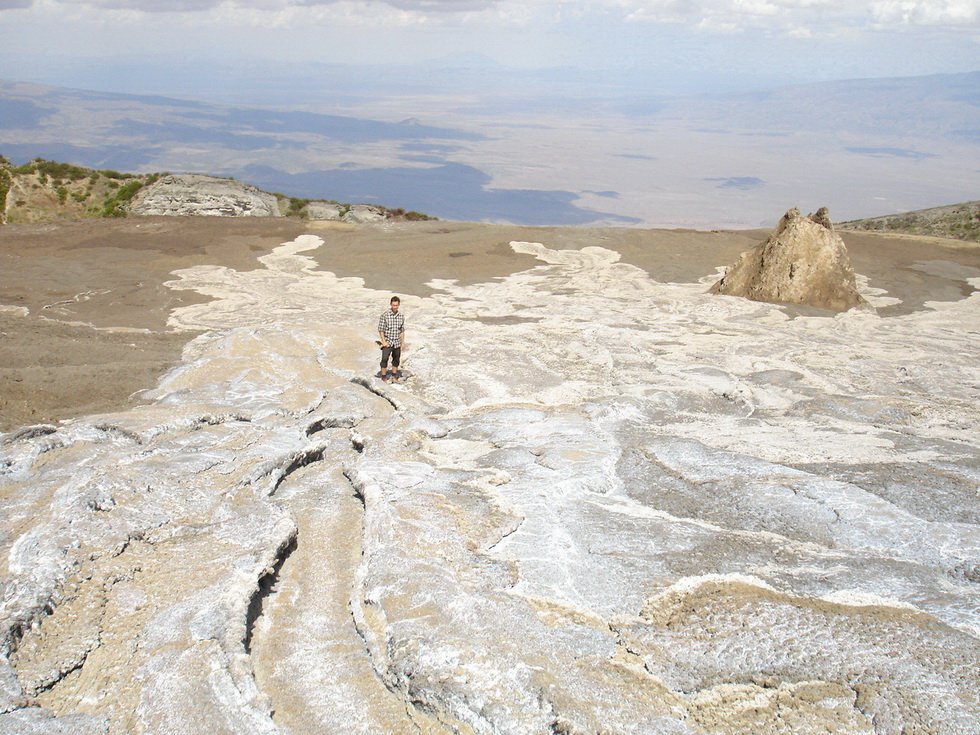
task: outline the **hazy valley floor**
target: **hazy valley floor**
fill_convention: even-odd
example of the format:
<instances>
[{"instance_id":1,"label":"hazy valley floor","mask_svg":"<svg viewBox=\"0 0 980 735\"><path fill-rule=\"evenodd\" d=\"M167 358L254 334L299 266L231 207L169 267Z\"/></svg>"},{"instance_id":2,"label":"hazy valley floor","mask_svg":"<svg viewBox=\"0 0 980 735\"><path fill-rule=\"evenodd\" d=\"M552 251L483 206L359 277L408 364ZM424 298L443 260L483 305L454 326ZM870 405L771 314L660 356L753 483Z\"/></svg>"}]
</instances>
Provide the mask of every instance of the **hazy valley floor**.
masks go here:
<instances>
[{"instance_id":1,"label":"hazy valley floor","mask_svg":"<svg viewBox=\"0 0 980 735\"><path fill-rule=\"evenodd\" d=\"M978 384L980 249L947 241L844 234L864 294L876 309L835 315L707 295L718 268L761 239L762 233L526 228L435 222L359 228L322 224L148 220L0 230L3 377L0 447L3 655L0 661L0 732L326 732L971 733L980 703ZM394 291L408 319L407 384L392 387L376 381L375 321ZM18 425L87 413L101 413L24 431ZM121 376L141 349L151 354L127 383ZM59 381L57 398L44 397L46 381Z\"/></svg>"}]
</instances>

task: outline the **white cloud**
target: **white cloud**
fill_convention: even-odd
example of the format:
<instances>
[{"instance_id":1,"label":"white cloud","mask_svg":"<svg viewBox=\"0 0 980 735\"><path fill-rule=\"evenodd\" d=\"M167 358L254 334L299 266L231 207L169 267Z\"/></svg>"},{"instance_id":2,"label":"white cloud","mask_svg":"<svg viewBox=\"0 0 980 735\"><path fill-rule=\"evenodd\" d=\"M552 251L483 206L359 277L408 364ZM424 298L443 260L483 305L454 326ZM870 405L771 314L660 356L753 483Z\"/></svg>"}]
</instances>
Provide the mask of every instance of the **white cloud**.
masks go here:
<instances>
[{"instance_id":1,"label":"white cloud","mask_svg":"<svg viewBox=\"0 0 980 735\"><path fill-rule=\"evenodd\" d=\"M387 6L421 15L447 13L479 12L491 9L498 4L497 0L377 0L365 3L340 0L83 0L77 3L105 9L133 10L147 12L189 12L209 10L221 6L229 9L279 11L291 8L306 8L331 5L344 5L359 6L366 12L376 13L380 7Z\"/></svg>"},{"instance_id":2,"label":"white cloud","mask_svg":"<svg viewBox=\"0 0 980 735\"><path fill-rule=\"evenodd\" d=\"M405 10L423 13L432 12L478 12L490 9L497 5L496 0L385 0L386 4Z\"/></svg>"},{"instance_id":3,"label":"white cloud","mask_svg":"<svg viewBox=\"0 0 980 735\"><path fill-rule=\"evenodd\" d=\"M76 0L0 0L0 10L31 7L41 10L84 11L96 16L132 17L146 12L172 15L208 14L213 18L249 25L271 23L277 27L305 27L313 21L362 25L369 22L388 27L455 25L502 27L518 25L559 28L565 22L597 22L613 28L617 23L678 26L696 30L726 33L760 30L799 37L836 35L865 30L904 30L917 27L934 27L977 32L980 28L980 0L524 0L370 0L364 3L353 0Z\"/></svg>"},{"instance_id":4,"label":"white cloud","mask_svg":"<svg viewBox=\"0 0 980 735\"><path fill-rule=\"evenodd\" d=\"M878 0L872 3L872 16L877 23L888 25L900 24L909 25L950 25L977 26L980 21L980 0Z\"/></svg>"},{"instance_id":5,"label":"white cloud","mask_svg":"<svg viewBox=\"0 0 980 735\"><path fill-rule=\"evenodd\" d=\"M778 15L782 9L779 4L765 0L733 0L732 4L732 8L735 12L752 17L766 17Z\"/></svg>"},{"instance_id":6,"label":"white cloud","mask_svg":"<svg viewBox=\"0 0 980 735\"><path fill-rule=\"evenodd\" d=\"M969 29L980 28L980 0L705 0L698 2L691 0L600 0L600 5L620 12L625 20L633 22L682 24L714 30L732 31L759 28L791 31L797 35L809 28L830 31L864 27L897 28L912 26L940 26Z\"/></svg>"},{"instance_id":7,"label":"white cloud","mask_svg":"<svg viewBox=\"0 0 980 735\"><path fill-rule=\"evenodd\" d=\"M150 12L190 12L210 10L222 4L222 0L138 0L134 1L130 0L87 0L77 3L110 10L118 10Z\"/></svg>"}]
</instances>

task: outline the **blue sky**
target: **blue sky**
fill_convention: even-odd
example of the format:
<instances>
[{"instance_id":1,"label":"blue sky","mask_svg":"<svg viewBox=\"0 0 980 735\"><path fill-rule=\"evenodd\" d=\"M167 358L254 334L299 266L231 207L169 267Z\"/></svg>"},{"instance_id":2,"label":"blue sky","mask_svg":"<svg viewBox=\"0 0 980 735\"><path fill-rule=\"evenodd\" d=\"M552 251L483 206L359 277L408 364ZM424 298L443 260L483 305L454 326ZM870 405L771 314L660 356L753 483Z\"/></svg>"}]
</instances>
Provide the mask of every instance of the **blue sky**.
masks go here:
<instances>
[{"instance_id":1,"label":"blue sky","mask_svg":"<svg viewBox=\"0 0 980 735\"><path fill-rule=\"evenodd\" d=\"M784 83L885 76L909 76L980 69L980 0L569 0L565 2L517 2L486 0L389 0L385 2L342 2L311 0L101 0L66 2L58 0L0 0L0 78L56 84L65 82L103 89L112 86L112 74L138 62L164 67L176 60L274 66L310 63L350 63L389 66L471 58L510 68L576 67L593 72L631 70L648 73L652 83L662 79L664 91L712 91Z\"/></svg>"}]
</instances>

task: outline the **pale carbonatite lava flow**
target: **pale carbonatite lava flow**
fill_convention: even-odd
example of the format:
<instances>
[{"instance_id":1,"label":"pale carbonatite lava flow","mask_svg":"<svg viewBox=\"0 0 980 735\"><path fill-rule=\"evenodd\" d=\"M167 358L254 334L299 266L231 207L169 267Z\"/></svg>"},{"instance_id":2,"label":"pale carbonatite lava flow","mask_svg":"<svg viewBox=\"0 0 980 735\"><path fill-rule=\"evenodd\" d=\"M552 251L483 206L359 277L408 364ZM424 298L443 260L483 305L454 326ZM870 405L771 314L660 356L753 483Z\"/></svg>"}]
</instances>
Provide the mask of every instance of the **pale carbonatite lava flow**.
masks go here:
<instances>
[{"instance_id":1,"label":"pale carbonatite lava flow","mask_svg":"<svg viewBox=\"0 0 980 735\"><path fill-rule=\"evenodd\" d=\"M2 437L0 472L9 511L3 523L5 657L0 666L0 731L146 732L819 733L975 733L980 663L977 412L978 295L885 319L867 307L832 316L791 317L780 307L705 293L716 274L696 283L660 283L601 246L566 252L538 243L510 243L541 262L530 270L475 286L440 280L429 298L401 295L410 335L407 384L392 387L375 380L374 325L390 294L317 269L304 252L331 244L309 234L284 245L250 272L201 266L178 273L171 287L196 290L214 300L175 311L174 326L204 330L142 408ZM862 295L873 307L895 302L857 275Z\"/></svg>"}]
</instances>

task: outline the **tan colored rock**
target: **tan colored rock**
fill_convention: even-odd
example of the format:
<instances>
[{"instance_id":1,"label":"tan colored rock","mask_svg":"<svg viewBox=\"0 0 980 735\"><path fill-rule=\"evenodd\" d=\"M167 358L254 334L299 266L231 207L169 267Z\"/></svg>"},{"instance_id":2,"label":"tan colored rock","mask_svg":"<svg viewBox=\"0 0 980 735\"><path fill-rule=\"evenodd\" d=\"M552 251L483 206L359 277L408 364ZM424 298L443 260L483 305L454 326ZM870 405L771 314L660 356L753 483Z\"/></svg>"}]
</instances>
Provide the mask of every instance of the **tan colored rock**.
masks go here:
<instances>
[{"instance_id":1,"label":"tan colored rock","mask_svg":"<svg viewBox=\"0 0 980 735\"><path fill-rule=\"evenodd\" d=\"M777 303L801 304L838 311L844 311L867 302L858 292L855 277L843 240L835 233L826 207L804 217L793 207L782 217L771 235L756 247L744 253L710 289L711 293L740 296L758 301Z\"/></svg>"}]
</instances>

